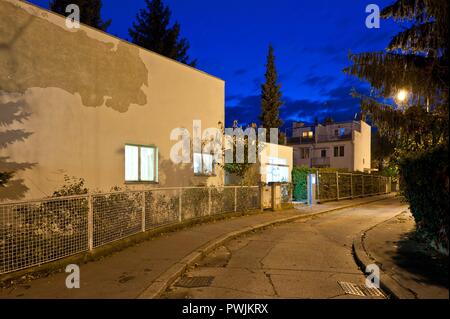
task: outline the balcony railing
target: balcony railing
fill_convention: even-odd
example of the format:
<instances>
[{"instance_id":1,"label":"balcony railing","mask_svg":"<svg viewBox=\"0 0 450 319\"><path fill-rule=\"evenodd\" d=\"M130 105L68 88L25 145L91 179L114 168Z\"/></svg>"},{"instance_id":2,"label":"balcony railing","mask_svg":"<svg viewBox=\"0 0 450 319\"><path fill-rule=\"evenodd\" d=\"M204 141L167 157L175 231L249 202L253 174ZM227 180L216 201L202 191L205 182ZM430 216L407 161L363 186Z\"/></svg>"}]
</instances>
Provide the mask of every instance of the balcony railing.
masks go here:
<instances>
[{"instance_id":1,"label":"balcony railing","mask_svg":"<svg viewBox=\"0 0 450 319\"><path fill-rule=\"evenodd\" d=\"M287 140L287 144L310 144L315 142L315 141L314 137L288 137Z\"/></svg>"},{"instance_id":2,"label":"balcony railing","mask_svg":"<svg viewBox=\"0 0 450 319\"><path fill-rule=\"evenodd\" d=\"M346 133L348 134L336 135L318 135L318 142L339 141L342 140L351 140L352 138L352 133Z\"/></svg>"},{"instance_id":3,"label":"balcony railing","mask_svg":"<svg viewBox=\"0 0 450 319\"><path fill-rule=\"evenodd\" d=\"M311 159L311 163L313 167L319 167L330 166L330 157L314 157Z\"/></svg>"}]
</instances>

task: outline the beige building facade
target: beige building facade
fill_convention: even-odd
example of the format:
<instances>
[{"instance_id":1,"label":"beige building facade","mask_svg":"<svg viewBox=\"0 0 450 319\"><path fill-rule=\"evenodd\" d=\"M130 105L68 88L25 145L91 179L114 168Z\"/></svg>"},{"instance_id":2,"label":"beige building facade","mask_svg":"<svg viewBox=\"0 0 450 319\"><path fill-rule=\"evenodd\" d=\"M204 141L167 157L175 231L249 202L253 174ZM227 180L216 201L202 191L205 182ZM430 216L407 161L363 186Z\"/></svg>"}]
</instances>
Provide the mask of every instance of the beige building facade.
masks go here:
<instances>
[{"instance_id":1,"label":"beige building facade","mask_svg":"<svg viewBox=\"0 0 450 319\"><path fill-rule=\"evenodd\" d=\"M293 123L292 136L288 140L288 144L292 146L294 150L293 154L295 166L306 166L314 168L322 168L326 167L344 169L351 171L369 172L371 167L371 127L365 121L348 121L350 122L335 123L324 125L320 124L313 126L305 126L301 123Z\"/></svg>"},{"instance_id":2,"label":"beige building facade","mask_svg":"<svg viewBox=\"0 0 450 319\"><path fill-rule=\"evenodd\" d=\"M108 191L113 187L140 189L152 187L223 184L224 174L217 164L211 169L194 168L194 164L175 164L169 159L171 148L177 141L169 137L174 128L185 128L192 134L193 120L200 120L203 129L220 127L224 122L224 81L210 75L84 25L77 29L68 29L63 17L30 4L15 0L0 0L0 171L13 171L15 176L6 186L0 189L0 202L49 196L64 184L64 177L69 176L84 179L89 190Z\"/></svg>"}]
</instances>

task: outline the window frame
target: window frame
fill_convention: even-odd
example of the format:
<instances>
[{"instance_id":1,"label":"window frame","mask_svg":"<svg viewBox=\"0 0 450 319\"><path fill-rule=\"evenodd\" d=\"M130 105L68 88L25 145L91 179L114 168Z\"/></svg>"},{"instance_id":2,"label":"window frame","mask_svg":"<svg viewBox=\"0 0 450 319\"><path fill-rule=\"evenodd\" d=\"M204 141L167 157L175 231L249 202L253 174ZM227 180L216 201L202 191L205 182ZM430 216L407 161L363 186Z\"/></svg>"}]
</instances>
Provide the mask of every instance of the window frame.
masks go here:
<instances>
[{"instance_id":1,"label":"window frame","mask_svg":"<svg viewBox=\"0 0 450 319\"><path fill-rule=\"evenodd\" d=\"M344 157L345 155L345 145L335 145L333 149L333 153L334 157Z\"/></svg>"},{"instance_id":2,"label":"window frame","mask_svg":"<svg viewBox=\"0 0 450 319\"><path fill-rule=\"evenodd\" d=\"M138 180L127 180L125 174L124 170L124 178L125 184L155 184L159 183L159 165L158 160L159 154L159 150L157 146L153 144L141 144L129 143L125 143L124 148L124 169L127 170L125 165L126 161L125 154L125 150L126 146L138 147ZM154 151L154 163L153 167L154 171L154 180L141 180L141 148L152 148Z\"/></svg>"}]
</instances>

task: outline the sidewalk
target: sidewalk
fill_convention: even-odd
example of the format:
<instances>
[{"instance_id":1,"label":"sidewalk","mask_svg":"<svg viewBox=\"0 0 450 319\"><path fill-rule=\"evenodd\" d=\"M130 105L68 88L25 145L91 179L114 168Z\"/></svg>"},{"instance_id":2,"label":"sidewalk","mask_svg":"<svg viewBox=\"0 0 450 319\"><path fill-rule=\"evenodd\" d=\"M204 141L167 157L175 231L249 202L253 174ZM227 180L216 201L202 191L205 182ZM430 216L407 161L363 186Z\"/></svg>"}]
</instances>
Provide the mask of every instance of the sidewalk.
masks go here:
<instances>
[{"instance_id":1,"label":"sidewalk","mask_svg":"<svg viewBox=\"0 0 450 319\"><path fill-rule=\"evenodd\" d=\"M367 231L364 240L364 247L367 253L380 265L383 272L387 274L402 287L411 293L411 297L422 299L449 298L448 283L448 258L439 257L423 244L414 239L413 233L415 228L415 223L412 216L409 212L405 212Z\"/></svg>"},{"instance_id":2,"label":"sidewalk","mask_svg":"<svg viewBox=\"0 0 450 319\"><path fill-rule=\"evenodd\" d=\"M227 234L266 223L273 223L285 219L318 214L336 209L359 205L392 196L393 195L382 195L371 197L333 202L317 205L311 208L303 206L298 209L294 209L277 212L267 212L222 220L198 225L178 231L161 235L105 257L99 260L80 265L80 289L67 289L65 285L67 274L62 270L46 277L19 283L7 288L0 289L0 298L136 298L160 277L186 257L217 239L225 237Z\"/></svg>"}]
</instances>

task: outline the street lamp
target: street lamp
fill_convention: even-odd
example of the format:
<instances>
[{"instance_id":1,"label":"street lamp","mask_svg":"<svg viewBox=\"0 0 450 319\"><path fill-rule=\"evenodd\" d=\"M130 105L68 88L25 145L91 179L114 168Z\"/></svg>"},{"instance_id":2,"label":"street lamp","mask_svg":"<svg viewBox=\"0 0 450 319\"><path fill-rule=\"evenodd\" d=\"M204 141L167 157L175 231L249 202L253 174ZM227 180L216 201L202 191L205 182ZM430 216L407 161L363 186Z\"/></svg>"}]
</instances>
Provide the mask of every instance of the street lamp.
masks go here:
<instances>
[{"instance_id":1,"label":"street lamp","mask_svg":"<svg viewBox=\"0 0 450 319\"><path fill-rule=\"evenodd\" d=\"M396 97L399 102L404 102L408 97L408 92L406 90L402 89L400 90L399 90L396 96Z\"/></svg>"}]
</instances>

